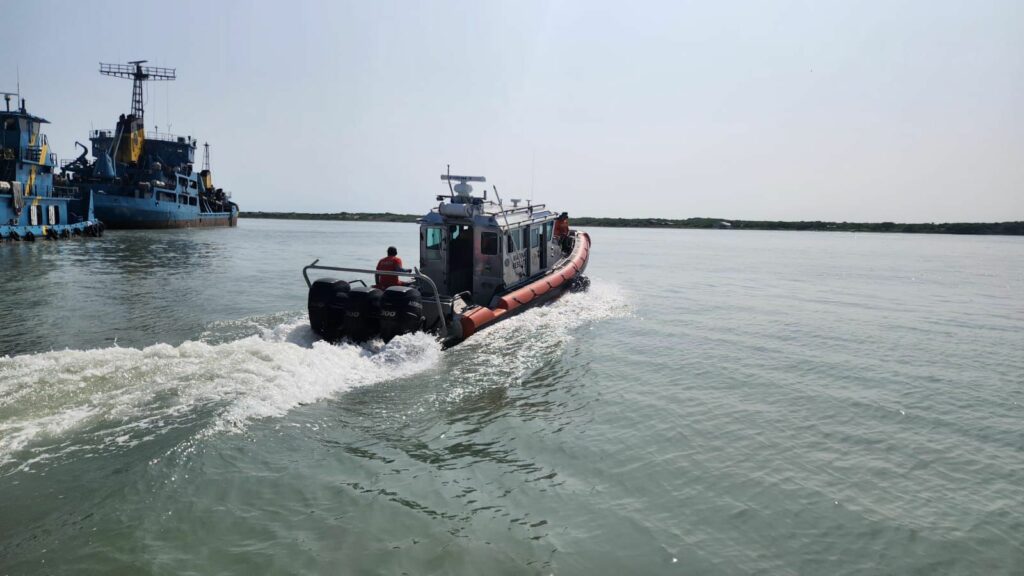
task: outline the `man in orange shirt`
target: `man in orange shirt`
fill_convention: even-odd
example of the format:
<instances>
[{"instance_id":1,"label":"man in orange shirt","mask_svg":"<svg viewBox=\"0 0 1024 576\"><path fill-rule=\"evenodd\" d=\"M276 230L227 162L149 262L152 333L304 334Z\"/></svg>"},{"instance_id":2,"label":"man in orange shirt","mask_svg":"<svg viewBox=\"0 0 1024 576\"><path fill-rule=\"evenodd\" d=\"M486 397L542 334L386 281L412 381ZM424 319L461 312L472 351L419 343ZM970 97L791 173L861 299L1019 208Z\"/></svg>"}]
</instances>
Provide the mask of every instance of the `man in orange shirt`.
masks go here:
<instances>
[{"instance_id":1,"label":"man in orange shirt","mask_svg":"<svg viewBox=\"0 0 1024 576\"><path fill-rule=\"evenodd\" d=\"M563 252L567 254L571 249L572 245L569 235L569 226L568 213L564 211L555 221L553 232L554 239L559 242Z\"/></svg>"},{"instance_id":2,"label":"man in orange shirt","mask_svg":"<svg viewBox=\"0 0 1024 576\"><path fill-rule=\"evenodd\" d=\"M568 236L569 232L568 212L563 212L555 221L553 233L554 238L559 239Z\"/></svg>"},{"instance_id":3,"label":"man in orange shirt","mask_svg":"<svg viewBox=\"0 0 1024 576\"><path fill-rule=\"evenodd\" d=\"M392 246L387 249L387 256L379 260L376 270L381 271L408 272L408 270L403 268L403 262L397 255L397 249ZM376 275L376 286L381 289L386 289L390 287L404 284L400 281L398 276L388 275Z\"/></svg>"}]
</instances>

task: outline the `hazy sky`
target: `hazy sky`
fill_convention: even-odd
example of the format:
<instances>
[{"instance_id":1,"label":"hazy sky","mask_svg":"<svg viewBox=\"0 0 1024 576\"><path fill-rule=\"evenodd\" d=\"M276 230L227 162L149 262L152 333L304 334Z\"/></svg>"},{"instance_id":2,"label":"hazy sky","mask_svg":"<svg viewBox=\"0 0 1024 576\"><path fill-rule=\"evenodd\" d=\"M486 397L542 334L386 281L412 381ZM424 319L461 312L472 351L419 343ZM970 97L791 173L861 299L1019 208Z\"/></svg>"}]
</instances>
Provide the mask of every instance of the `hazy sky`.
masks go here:
<instances>
[{"instance_id":1,"label":"hazy sky","mask_svg":"<svg viewBox=\"0 0 1024 576\"><path fill-rule=\"evenodd\" d=\"M0 90L14 89L18 67L29 110L47 118L50 144L61 157L71 158L90 128L107 128L130 107L130 81L99 76L98 63L141 59L178 69L178 81L149 84L146 125L211 142L215 181L233 193L244 210L425 212L444 189L438 177L448 162L456 173L484 174L505 197L530 197L576 215L875 221L987 221L1024 219L1024 1L617 2L575 1L357 2L60 2L0 0L4 34L0 72Z\"/></svg>"}]
</instances>

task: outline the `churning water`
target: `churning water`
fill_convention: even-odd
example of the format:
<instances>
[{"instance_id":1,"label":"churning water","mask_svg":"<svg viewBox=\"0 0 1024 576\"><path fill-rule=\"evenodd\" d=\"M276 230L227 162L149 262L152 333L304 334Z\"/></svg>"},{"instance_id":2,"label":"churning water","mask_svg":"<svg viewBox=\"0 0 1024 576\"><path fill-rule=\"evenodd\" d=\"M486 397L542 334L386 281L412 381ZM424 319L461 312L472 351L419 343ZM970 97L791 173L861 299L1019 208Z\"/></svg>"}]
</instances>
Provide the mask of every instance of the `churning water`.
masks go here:
<instances>
[{"instance_id":1,"label":"churning water","mask_svg":"<svg viewBox=\"0 0 1024 576\"><path fill-rule=\"evenodd\" d=\"M445 352L427 335L404 336L387 345L329 345L317 340L307 326L301 266L320 256L325 262L372 265L389 243L414 262L416 230L412 225L243 220L237 230L110 232L100 241L0 245L0 574L54 573L665 574L1022 573L1024 565L1024 240L1016 238L765 232L593 229L592 290L516 317Z\"/></svg>"}]
</instances>

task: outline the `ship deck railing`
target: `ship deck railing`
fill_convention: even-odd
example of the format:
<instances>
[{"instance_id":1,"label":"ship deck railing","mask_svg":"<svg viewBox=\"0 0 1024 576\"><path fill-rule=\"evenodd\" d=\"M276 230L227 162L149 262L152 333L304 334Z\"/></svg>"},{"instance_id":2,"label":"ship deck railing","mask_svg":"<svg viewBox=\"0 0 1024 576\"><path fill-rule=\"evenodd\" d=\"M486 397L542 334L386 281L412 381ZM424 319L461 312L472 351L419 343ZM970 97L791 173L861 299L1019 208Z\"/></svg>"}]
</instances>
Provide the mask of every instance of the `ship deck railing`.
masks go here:
<instances>
[{"instance_id":1,"label":"ship deck railing","mask_svg":"<svg viewBox=\"0 0 1024 576\"><path fill-rule=\"evenodd\" d=\"M55 198L63 198L75 200L81 199L80 192L78 187L64 186L53 186L51 196Z\"/></svg>"},{"instance_id":2,"label":"ship deck railing","mask_svg":"<svg viewBox=\"0 0 1024 576\"><path fill-rule=\"evenodd\" d=\"M147 132L145 136L146 140L164 141L182 144L186 144L195 145L196 140L189 136L182 136L169 133ZM90 131L90 139L105 138L113 138L116 131L108 129L99 129Z\"/></svg>"}]
</instances>

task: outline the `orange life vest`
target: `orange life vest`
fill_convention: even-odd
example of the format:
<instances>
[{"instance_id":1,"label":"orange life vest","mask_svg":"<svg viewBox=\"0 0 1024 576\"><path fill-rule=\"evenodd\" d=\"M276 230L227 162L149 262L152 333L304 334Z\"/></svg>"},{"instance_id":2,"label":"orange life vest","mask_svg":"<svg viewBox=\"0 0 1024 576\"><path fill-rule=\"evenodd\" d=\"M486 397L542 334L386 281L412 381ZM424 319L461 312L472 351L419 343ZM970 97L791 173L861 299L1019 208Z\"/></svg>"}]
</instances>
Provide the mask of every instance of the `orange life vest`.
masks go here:
<instances>
[{"instance_id":1,"label":"orange life vest","mask_svg":"<svg viewBox=\"0 0 1024 576\"><path fill-rule=\"evenodd\" d=\"M379 260L376 270L389 271L398 271L403 269L403 264L401 259L396 256L388 256ZM395 286L401 283L398 276L384 275L376 275L376 284L381 289L385 289L391 286Z\"/></svg>"}]
</instances>

